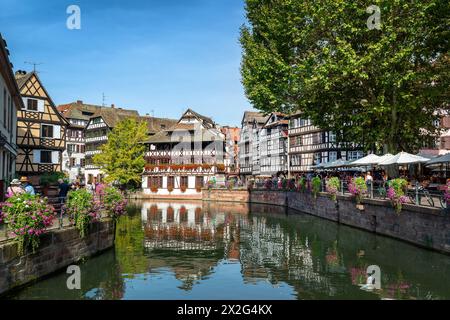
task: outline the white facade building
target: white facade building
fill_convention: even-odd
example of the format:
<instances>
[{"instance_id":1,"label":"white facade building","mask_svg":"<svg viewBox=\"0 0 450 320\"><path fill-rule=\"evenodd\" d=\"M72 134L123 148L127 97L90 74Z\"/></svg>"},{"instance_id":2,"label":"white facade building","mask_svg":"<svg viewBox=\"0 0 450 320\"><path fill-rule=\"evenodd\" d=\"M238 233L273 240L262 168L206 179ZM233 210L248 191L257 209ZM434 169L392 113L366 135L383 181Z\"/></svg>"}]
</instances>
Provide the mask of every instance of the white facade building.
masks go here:
<instances>
[{"instance_id":1,"label":"white facade building","mask_svg":"<svg viewBox=\"0 0 450 320\"><path fill-rule=\"evenodd\" d=\"M16 83L14 74L12 70L12 65L9 59L9 53L6 47L6 42L0 34L0 197L3 198L5 192L9 182L14 178L15 172L16 160L18 149L16 144L17 134L17 111L23 108L23 103L17 83Z\"/></svg>"}]
</instances>

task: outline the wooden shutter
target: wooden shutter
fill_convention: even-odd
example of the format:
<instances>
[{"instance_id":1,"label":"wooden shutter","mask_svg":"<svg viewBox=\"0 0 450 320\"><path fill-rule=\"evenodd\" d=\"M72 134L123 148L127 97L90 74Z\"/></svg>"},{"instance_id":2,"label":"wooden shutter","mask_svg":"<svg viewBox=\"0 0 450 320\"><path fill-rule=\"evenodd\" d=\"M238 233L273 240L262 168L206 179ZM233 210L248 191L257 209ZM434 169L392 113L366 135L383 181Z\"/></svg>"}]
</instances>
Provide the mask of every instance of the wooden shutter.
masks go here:
<instances>
[{"instance_id":1,"label":"wooden shutter","mask_svg":"<svg viewBox=\"0 0 450 320\"><path fill-rule=\"evenodd\" d=\"M45 105L45 101L43 100L37 100L38 108L38 112L44 112Z\"/></svg>"},{"instance_id":2,"label":"wooden shutter","mask_svg":"<svg viewBox=\"0 0 450 320\"><path fill-rule=\"evenodd\" d=\"M42 150L33 150L33 163L39 163L41 162L40 151Z\"/></svg>"},{"instance_id":3,"label":"wooden shutter","mask_svg":"<svg viewBox=\"0 0 450 320\"><path fill-rule=\"evenodd\" d=\"M26 109L27 108L28 98L21 98L23 99L24 107L23 109Z\"/></svg>"},{"instance_id":4,"label":"wooden shutter","mask_svg":"<svg viewBox=\"0 0 450 320\"><path fill-rule=\"evenodd\" d=\"M51 155L52 157L52 164L58 164L59 162L59 151L52 151Z\"/></svg>"},{"instance_id":5,"label":"wooden shutter","mask_svg":"<svg viewBox=\"0 0 450 320\"><path fill-rule=\"evenodd\" d=\"M62 138L61 137L61 126L57 125L53 125L53 138L58 139Z\"/></svg>"}]
</instances>

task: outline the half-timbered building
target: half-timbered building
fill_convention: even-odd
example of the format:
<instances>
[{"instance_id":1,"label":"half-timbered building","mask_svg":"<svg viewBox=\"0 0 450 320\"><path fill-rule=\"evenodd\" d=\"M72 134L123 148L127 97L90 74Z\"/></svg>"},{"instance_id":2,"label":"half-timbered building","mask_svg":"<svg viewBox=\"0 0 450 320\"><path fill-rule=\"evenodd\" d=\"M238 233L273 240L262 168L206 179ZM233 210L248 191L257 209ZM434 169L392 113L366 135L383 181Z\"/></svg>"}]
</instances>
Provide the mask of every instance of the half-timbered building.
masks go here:
<instances>
[{"instance_id":1,"label":"half-timbered building","mask_svg":"<svg viewBox=\"0 0 450 320\"><path fill-rule=\"evenodd\" d=\"M58 111L50 96L38 76L36 72L17 71L15 77L23 99L23 108L18 111L17 118L18 123L17 128L17 144L19 148L16 164L16 171L21 175L29 176L33 183L38 183L40 176L45 173L62 172L62 153L65 149L66 139L66 130L69 123Z\"/></svg>"},{"instance_id":2,"label":"half-timbered building","mask_svg":"<svg viewBox=\"0 0 450 320\"><path fill-rule=\"evenodd\" d=\"M311 120L304 117L302 113L298 112L290 116L289 127L289 167L290 175L295 175L301 173L312 171L312 166L341 159L348 161L356 160L364 156L362 147L355 143L337 143L335 133L323 130L313 124Z\"/></svg>"},{"instance_id":3,"label":"half-timbered building","mask_svg":"<svg viewBox=\"0 0 450 320\"><path fill-rule=\"evenodd\" d=\"M104 176L102 169L93 163L93 156L101 152L100 147L108 141L108 135L120 121L124 120L127 118L134 118L139 121L144 121L147 125L147 135L150 137L163 130L165 130L174 125L177 121L172 119L153 117L148 115L144 116L140 116L137 110L129 110L118 108L113 105L110 107L103 107L97 106L97 111L89 119L83 133L85 149L84 150L85 165L84 172L86 183L91 184L94 182L100 182L103 180Z\"/></svg>"},{"instance_id":4,"label":"half-timbered building","mask_svg":"<svg viewBox=\"0 0 450 320\"><path fill-rule=\"evenodd\" d=\"M287 149L288 127L288 117L284 114L276 112L272 112L269 116L262 128L259 139L260 139L259 145L260 149L260 171L259 173L261 177L288 176L288 167L287 158L288 154Z\"/></svg>"},{"instance_id":5,"label":"half-timbered building","mask_svg":"<svg viewBox=\"0 0 450 320\"><path fill-rule=\"evenodd\" d=\"M104 179L104 174L101 168L93 163L93 155L101 153L100 147L108 141L108 134L112 131L116 124L129 117L138 118L140 114L135 110L128 110L116 108L113 104L111 108L103 107L99 108L95 114L91 116L84 130L85 152L85 180L88 185L96 182L100 182Z\"/></svg>"},{"instance_id":6,"label":"half-timbered building","mask_svg":"<svg viewBox=\"0 0 450 320\"><path fill-rule=\"evenodd\" d=\"M69 177L71 181L77 180L84 184L85 180L85 174L84 170L85 164L85 146L84 131L90 119L101 107L96 105L86 104L81 100L67 104L57 106L59 112L69 121L69 125L66 136L66 148L63 153L62 169Z\"/></svg>"},{"instance_id":7,"label":"half-timbered building","mask_svg":"<svg viewBox=\"0 0 450 320\"><path fill-rule=\"evenodd\" d=\"M257 112L245 111L241 124L241 128L239 146L239 175L242 181L246 182L250 177L254 177L260 174L260 133L269 116L262 115L264 114Z\"/></svg>"},{"instance_id":8,"label":"half-timbered building","mask_svg":"<svg viewBox=\"0 0 450 320\"><path fill-rule=\"evenodd\" d=\"M17 84L12 69L12 65L9 59L9 53L6 42L0 34L0 200L4 198L4 193L8 183L14 178L17 153L16 137L17 129L17 112L23 108L23 104Z\"/></svg>"},{"instance_id":9,"label":"half-timbered building","mask_svg":"<svg viewBox=\"0 0 450 320\"><path fill-rule=\"evenodd\" d=\"M192 110L188 109L175 125L150 137L147 142L146 165L142 181L143 194L151 197L166 196L189 197L201 197L201 190L208 181L224 182L227 169L225 165L225 136L217 125L209 118L201 115Z\"/></svg>"}]
</instances>

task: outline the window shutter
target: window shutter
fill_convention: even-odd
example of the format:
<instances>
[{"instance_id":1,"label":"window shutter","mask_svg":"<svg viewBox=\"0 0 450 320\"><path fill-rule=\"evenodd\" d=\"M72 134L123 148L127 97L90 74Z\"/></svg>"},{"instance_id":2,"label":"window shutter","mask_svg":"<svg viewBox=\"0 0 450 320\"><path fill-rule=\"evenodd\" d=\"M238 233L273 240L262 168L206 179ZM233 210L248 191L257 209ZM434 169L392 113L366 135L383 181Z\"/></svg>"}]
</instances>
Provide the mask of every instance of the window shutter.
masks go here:
<instances>
[{"instance_id":1,"label":"window shutter","mask_svg":"<svg viewBox=\"0 0 450 320\"><path fill-rule=\"evenodd\" d=\"M41 162L40 157L40 151L42 150L33 150L33 163L39 163Z\"/></svg>"},{"instance_id":2,"label":"window shutter","mask_svg":"<svg viewBox=\"0 0 450 320\"><path fill-rule=\"evenodd\" d=\"M60 139L61 137L61 126L57 125L54 125L53 128L53 137L56 139Z\"/></svg>"},{"instance_id":3,"label":"window shutter","mask_svg":"<svg viewBox=\"0 0 450 320\"><path fill-rule=\"evenodd\" d=\"M38 100L38 112L44 112L45 101L43 100Z\"/></svg>"},{"instance_id":4,"label":"window shutter","mask_svg":"<svg viewBox=\"0 0 450 320\"><path fill-rule=\"evenodd\" d=\"M52 164L58 164L59 162L59 151L52 151Z\"/></svg>"},{"instance_id":5,"label":"window shutter","mask_svg":"<svg viewBox=\"0 0 450 320\"><path fill-rule=\"evenodd\" d=\"M23 99L24 107L23 109L26 109L27 108L27 104L28 98L21 98Z\"/></svg>"}]
</instances>

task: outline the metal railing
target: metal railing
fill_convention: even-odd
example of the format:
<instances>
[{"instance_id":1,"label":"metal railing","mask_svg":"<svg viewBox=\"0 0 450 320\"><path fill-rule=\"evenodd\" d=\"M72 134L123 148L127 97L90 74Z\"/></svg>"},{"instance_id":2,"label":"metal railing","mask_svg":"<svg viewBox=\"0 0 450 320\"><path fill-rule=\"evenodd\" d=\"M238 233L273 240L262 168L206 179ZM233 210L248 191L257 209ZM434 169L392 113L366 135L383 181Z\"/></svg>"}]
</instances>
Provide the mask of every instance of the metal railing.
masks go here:
<instances>
[{"instance_id":1,"label":"metal railing","mask_svg":"<svg viewBox=\"0 0 450 320\"><path fill-rule=\"evenodd\" d=\"M46 232L61 229L73 227L73 223L70 221L69 216L64 212L63 205L60 201L60 197L48 197L48 204L52 206L55 210L56 214L56 218L51 226L46 229ZM8 224L6 223L0 224L0 244L11 240L15 238L15 236L8 228ZM100 210L100 220L109 216L104 210Z\"/></svg>"},{"instance_id":2,"label":"metal railing","mask_svg":"<svg viewBox=\"0 0 450 320\"><path fill-rule=\"evenodd\" d=\"M444 192L442 191L424 188L418 184L413 187L409 187L405 192L406 200L406 204L443 209L447 209L447 205ZM380 181L369 181L367 184L367 192L361 197L368 199L389 200L387 193L388 193L388 186L386 182ZM345 181L340 181L340 187L337 195L345 195L350 196L352 195L348 187L348 183ZM257 182L253 185L253 189L258 190L268 190L265 182ZM278 183L273 182L270 190L287 190L278 186ZM321 180L321 191L326 193L326 185L324 180ZM298 187L296 183L296 191Z\"/></svg>"}]
</instances>

